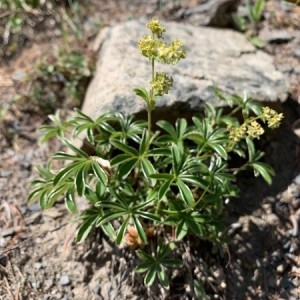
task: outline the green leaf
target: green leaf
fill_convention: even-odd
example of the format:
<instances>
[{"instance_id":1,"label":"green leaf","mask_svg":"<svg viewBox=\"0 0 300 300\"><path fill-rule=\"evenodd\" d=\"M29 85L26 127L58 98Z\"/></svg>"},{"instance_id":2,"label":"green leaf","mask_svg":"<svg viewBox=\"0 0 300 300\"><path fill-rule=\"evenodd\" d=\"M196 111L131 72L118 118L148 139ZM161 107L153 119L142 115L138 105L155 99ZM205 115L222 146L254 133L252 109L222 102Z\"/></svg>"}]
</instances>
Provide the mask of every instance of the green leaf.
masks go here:
<instances>
[{"instance_id":1,"label":"green leaf","mask_svg":"<svg viewBox=\"0 0 300 300\"><path fill-rule=\"evenodd\" d=\"M178 174L180 171L182 164L182 155L179 150L178 146L176 144L172 144L171 151L173 164L174 168L174 172L178 175Z\"/></svg>"},{"instance_id":2,"label":"green leaf","mask_svg":"<svg viewBox=\"0 0 300 300\"><path fill-rule=\"evenodd\" d=\"M66 145L80 157L84 158L88 158L89 156L88 154L76 147L68 140L66 138L64 141Z\"/></svg>"},{"instance_id":3,"label":"green leaf","mask_svg":"<svg viewBox=\"0 0 300 300\"><path fill-rule=\"evenodd\" d=\"M248 161L251 162L254 160L255 156L255 147L253 141L248 137L246 137L246 141L248 150Z\"/></svg>"},{"instance_id":4,"label":"green leaf","mask_svg":"<svg viewBox=\"0 0 300 300\"><path fill-rule=\"evenodd\" d=\"M173 180L175 178L174 174L162 173L158 174L153 174L149 175L149 177L160 180Z\"/></svg>"},{"instance_id":5,"label":"green leaf","mask_svg":"<svg viewBox=\"0 0 300 300\"><path fill-rule=\"evenodd\" d=\"M169 281L165 271L163 267L162 268L161 266L157 272L158 278L162 286L167 289L168 287L169 289Z\"/></svg>"},{"instance_id":6,"label":"green leaf","mask_svg":"<svg viewBox=\"0 0 300 300\"><path fill-rule=\"evenodd\" d=\"M70 212L75 213L77 211L75 199L73 194L69 192L68 194L67 192L65 199L65 203L67 208Z\"/></svg>"},{"instance_id":7,"label":"green leaf","mask_svg":"<svg viewBox=\"0 0 300 300\"><path fill-rule=\"evenodd\" d=\"M143 217L143 218L151 220L155 222L160 222L161 220L161 218L159 216L149 212L144 211L140 211L138 212L139 216Z\"/></svg>"},{"instance_id":8,"label":"green leaf","mask_svg":"<svg viewBox=\"0 0 300 300\"><path fill-rule=\"evenodd\" d=\"M255 4L254 5L254 9L255 21L258 23L261 19L265 6L265 0L256 0Z\"/></svg>"},{"instance_id":9,"label":"green leaf","mask_svg":"<svg viewBox=\"0 0 300 300\"><path fill-rule=\"evenodd\" d=\"M143 244L147 244L147 239L146 234L142 225L137 216L133 214L132 218L133 220L134 225L137 231L138 235L143 243Z\"/></svg>"},{"instance_id":10,"label":"green leaf","mask_svg":"<svg viewBox=\"0 0 300 300\"><path fill-rule=\"evenodd\" d=\"M242 17L236 14L232 14L232 16L234 23L239 31L243 31L242 32L246 30L246 22L245 18Z\"/></svg>"},{"instance_id":11,"label":"green leaf","mask_svg":"<svg viewBox=\"0 0 300 300\"><path fill-rule=\"evenodd\" d=\"M256 47L259 48L263 48L265 45L263 41L258 37L254 36L249 36L248 38L251 43Z\"/></svg>"},{"instance_id":12,"label":"green leaf","mask_svg":"<svg viewBox=\"0 0 300 300\"><path fill-rule=\"evenodd\" d=\"M148 130L145 128L143 132L142 138L140 144L139 151L139 155L143 155L149 148L149 137Z\"/></svg>"},{"instance_id":13,"label":"green leaf","mask_svg":"<svg viewBox=\"0 0 300 300\"><path fill-rule=\"evenodd\" d=\"M117 234L116 240L116 244L119 245L120 245L122 241L128 226L130 220L130 216L127 216L127 217L121 226Z\"/></svg>"},{"instance_id":14,"label":"green leaf","mask_svg":"<svg viewBox=\"0 0 300 300\"><path fill-rule=\"evenodd\" d=\"M260 162L256 162L251 164L255 172L255 174L256 176L261 175L268 184L271 185L272 183L272 179L271 175L273 175L275 174L273 169L268 165L264 163Z\"/></svg>"},{"instance_id":15,"label":"green leaf","mask_svg":"<svg viewBox=\"0 0 300 300\"><path fill-rule=\"evenodd\" d=\"M86 186L85 182L86 170L87 172L86 167L88 166L84 165L81 169L78 170L76 174L74 184L75 182L75 187L79 196L82 196L84 194L85 190L85 186Z\"/></svg>"},{"instance_id":16,"label":"green leaf","mask_svg":"<svg viewBox=\"0 0 300 300\"><path fill-rule=\"evenodd\" d=\"M118 149L119 149L128 154L132 154L130 155L135 156L138 157L139 156L139 152L134 148L123 143L117 140L111 140L111 144L112 144Z\"/></svg>"},{"instance_id":17,"label":"green leaf","mask_svg":"<svg viewBox=\"0 0 300 300\"><path fill-rule=\"evenodd\" d=\"M195 203L193 195L191 191L187 185L179 178L178 178L176 182L178 186L181 196L183 199L188 205L188 206L192 206Z\"/></svg>"},{"instance_id":18,"label":"green leaf","mask_svg":"<svg viewBox=\"0 0 300 300\"><path fill-rule=\"evenodd\" d=\"M143 273L147 271L151 268L152 265L153 267L153 262L152 262L146 261L148 262L143 262L137 265L136 269L135 267L135 272L139 273Z\"/></svg>"},{"instance_id":19,"label":"green leaf","mask_svg":"<svg viewBox=\"0 0 300 300\"><path fill-rule=\"evenodd\" d=\"M56 152L52 157L52 159L61 160L71 160L75 161L82 160L82 158L77 156L60 151L58 152Z\"/></svg>"},{"instance_id":20,"label":"green leaf","mask_svg":"<svg viewBox=\"0 0 300 300\"><path fill-rule=\"evenodd\" d=\"M132 158L131 160L119 166L118 171L119 169L119 174L118 174L120 179L125 179L130 173L134 168L138 161L138 158Z\"/></svg>"},{"instance_id":21,"label":"green leaf","mask_svg":"<svg viewBox=\"0 0 300 300\"><path fill-rule=\"evenodd\" d=\"M210 142L209 145L211 148L225 160L229 159L228 158L227 152L225 148L221 145L214 142Z\"/></svg>"},{"instance_id":22,"label":"green leaf","mask_svg":"<svg viewBox=\"0 0 300 300\"><path fill-rule=\"evenodd\" d=\"M81 242L85 240L94 228L95 226L96 220L97 222L97 217L93 216L91 216L82 223L79 229L76 237L78 242Z\"/></svg>"},{"instance_id":23,"label":"green leaf","mask_svg":"<svg viewBox=\"0 0 300 300\"><path fill-rule=\"evenodd\" d=\"M144 100L148 103L149 101L149 96L148 91L144 88L137 88L133 89L133 90L137 96L141 97Z\"/></svg>"},{"instance_id":24,"label":"green leaf","mask_svg":"<svg viewBox=\"0 0 300 300\"><path fill-rule=\"evenodd\" d=\"M107 175L103 169L102 169L97 161L92 161L92 167L94 174L101 182L104 186L107 185L108 179Z\"/></svg>"},{"instance_id":25,"label":"green leaf","mask_svg":"<svg viewBox=\"0 0 300 300\"><path fill-rule=\"evenodd\" d=\"M152 174L156 173L155 169L151 162L149 160L145 159L144 158L141 162L141 168L144 176L146 180L149 180L151 185L154 186L156 184L156 180L152 179L150 176Z\"/></svg>"},{"instance_id":26,"label":"green leaf","mask_svg":"<svg viewBox=\"0 0 300 300\"><path fill-rule=\"evenodd\" d=\"M156 270L155 266L154 266L150 268L146 274L144 280L144 284L147 286L151 286L153 284L156 277Z\"/></svg>"},{"instance_id":27,"label":"green leaf","mask_svg":"<svg viewBox=\"0 0 300 300\"><path fill-rule=\"evenodd\" d=\"M184 221L186 220L181 220L178 224L178 226L177 226L175 231L176 239L179 240L183 239L186 235L188 231L188 227L186 222Z\"/></svg>"},{"instance_id":28,"label":"green leaf","mask_svg":"<svg viewBox=\"0 0 300 300\"><path fill-rule=\"evenodd\" d=\"M113 241L116 239L116 233L111 223L109 222L105 223L104 222L101 226L102 229L105 234Z\"/></svg>"},{"instance_id":29,"label":"green leaf","mask_svg":"<svg viewBox=\"0 0 300 300\"><path fill-rule=\"evenodd\" d=\"M158 196L159 198L160 201L165 195L169 189L170 186L173 181L173 179L169 180L166 180L161 186L159 190Z\"/></svg>"},{"instance_id":30,"label":"green leaf","mask_svg":"<svg viewBox=\"0 0 300 300\"><path fill-rule=\"evenodd\" d=\"M118 155L114 157L111 161L111 165L114 166L116 166L120 164L125 163L131 160L132 160L132 156L133 155L124 153L119 155Z\"/></svg>"},{"instance_id":31,"label":"green leaf","mask_svg":"<svg viewBox=\"0 0 300 300\"><path fill-rule=\"evenodd\" d=\"M176 139L177 136L176 131L171 123L168 122L164 120L161 120L156 123L159 127L163 129L170 134L170 136L174 139Z\"/></svg>"},{"instance_id":32,"label":"green leaf","mask_svg":"<svg viewBox=\"0 0 300 300\"><path fill-rule=\"evenodd\" d=\"M144 261L148 261L152 263L156 262L155 261L155 259L150 255L144 251L139 249L139 250L136 251L136 253L139 258Z\"/></svg>"}]
</instances>

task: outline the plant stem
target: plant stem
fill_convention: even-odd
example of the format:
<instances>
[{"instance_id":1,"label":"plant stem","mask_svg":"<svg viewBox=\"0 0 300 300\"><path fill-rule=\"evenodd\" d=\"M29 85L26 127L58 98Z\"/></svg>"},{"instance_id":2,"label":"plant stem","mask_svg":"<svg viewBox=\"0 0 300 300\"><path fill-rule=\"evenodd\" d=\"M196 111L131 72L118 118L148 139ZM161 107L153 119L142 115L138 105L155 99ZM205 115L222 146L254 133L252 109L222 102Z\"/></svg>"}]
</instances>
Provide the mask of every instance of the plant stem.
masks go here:
<instances>
[{"instance_id":1,"label":"plant stem","mask_svg":"<svg viewBox=\"0 0 300 300\"><path fill-rule=\"evenodd\" d=\"M152 87L151 86L150 93L150 100L148 104L147 105L147 109L148 127L148 131L150 137L152 121L152 118L151 114L153 109L152 107L154 100L154 91ZM155 67L154 63L154 59L153 57L151 62L152 70L152 76L151 74L152 82L154 79Z\"/></svg>"}]
</instances>

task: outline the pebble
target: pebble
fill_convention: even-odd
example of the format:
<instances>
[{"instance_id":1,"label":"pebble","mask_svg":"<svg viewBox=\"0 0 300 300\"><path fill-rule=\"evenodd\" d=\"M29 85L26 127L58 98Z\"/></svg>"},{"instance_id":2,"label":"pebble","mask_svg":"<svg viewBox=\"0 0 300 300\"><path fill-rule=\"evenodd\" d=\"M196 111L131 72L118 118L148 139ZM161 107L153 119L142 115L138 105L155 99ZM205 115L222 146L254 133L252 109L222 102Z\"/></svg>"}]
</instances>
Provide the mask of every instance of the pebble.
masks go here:
<instances>
[{"instance_id":1,"label":"pebble","mask_svg":"<svg viewBox=\"0 0 300 300\"><path fill-rule=\"evenodd\" d=\"M281 274L285 271L286 267L284 264L281 264L277 266L276 271Z\"/></svg>"},{"instance_id":2,"label":"pebble","mask_svg":"<svg viewBox=\"0 0 300 300\"><path fill-rule=\"evenodd\" d=\"M59 284L64 285L62 286L69 285L71 282L69 276L67 274L63 274L60 278L59 280Z\"/></svg>"},{"instance_id":3,"label":"pebble","mask_svg":"<svg viewBox=\"0 0 300 300\"><path fill-rule=\"evenodd\" d=\"M34 268L38 270L42 268L42 263L38 262L37 262L35 263L34 264Z\"/></svg>"},{"instance_id":4,"label":"pebble","mask_svg":"<svg viewBox=\"0 0 300 300\"><path fill-rule=\"evenodd\" d=\"M228 234L229 236L234 234L237 231L242 228L242 224L238 222L231 224L230 229L229 227Z\"/></svg>"}]
</instances>

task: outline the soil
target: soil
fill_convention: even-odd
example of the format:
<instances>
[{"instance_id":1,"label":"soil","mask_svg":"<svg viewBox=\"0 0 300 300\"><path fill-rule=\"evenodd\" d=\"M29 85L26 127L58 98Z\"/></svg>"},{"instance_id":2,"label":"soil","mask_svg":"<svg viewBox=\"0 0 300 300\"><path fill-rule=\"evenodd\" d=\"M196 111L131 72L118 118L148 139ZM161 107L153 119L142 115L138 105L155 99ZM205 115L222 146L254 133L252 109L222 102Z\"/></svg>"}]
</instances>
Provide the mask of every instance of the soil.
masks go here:
<instances>
[{"instance_id":1,"label":"soil","mask_svg":"<svg viewBox=\"0 0 300 300\"><path fill-rule=\"evenodd\" d=\"M38 144L39 127L47 121L46 113L33 107L29 100L19 102L17 95L29 93L30 82L22 80L24 75L33 71L36 61L66 45L61 29L63 5L56 11L31 11L30 22L26 23L21 35L11 38L4 51L0 52L0 111L4 112L0 124L0 299L167 299L193 299L193 278L198 278L210 299L300 299L300 251L299 236L300 202L300 152L298 127L300 112L300 30L300 7L287 5L279 1L269 0L259 30L272 29L280 30L294 38L278 39L266 44L264 50L274 57L274 63L285 75L290 84L288 101L277 105L285 117L283 124L277 131L260 142L260 146L266 153L265 160L275 168L276 174L272 186L268 186L261 180L245 174L239 179L240 199L231 200L226 207L229 217L227 221L229 241L227 249L221 253L214 253L209 242L187 239L185 245L184 267L172 274L172 285L168 292L157 286L152 289L144 288L140 277L133 273L135 257L127 248L115 248L101 233L96 233L84 244L75 244L74 239L76 224L62 203L46 211L41 211L38 205L27 203L30 182L36 177L35 166L45 162L54 151L63 147L56 141L49 144ZM90 47L100 25L109 25L140 16L160 16L164 19L171 19L181 1L102 1L90 0L80 7L80 16L85 18L82 27L84 39L77 43L90 56ZM183 8L194 8L198 1L185 1ZM0 15L0 33L4 33L4 19ZM75 11L67 8L63 10L73 15ZM67 114L70 108L62 106L62 110Z\"/></svg>"}]
</instances>

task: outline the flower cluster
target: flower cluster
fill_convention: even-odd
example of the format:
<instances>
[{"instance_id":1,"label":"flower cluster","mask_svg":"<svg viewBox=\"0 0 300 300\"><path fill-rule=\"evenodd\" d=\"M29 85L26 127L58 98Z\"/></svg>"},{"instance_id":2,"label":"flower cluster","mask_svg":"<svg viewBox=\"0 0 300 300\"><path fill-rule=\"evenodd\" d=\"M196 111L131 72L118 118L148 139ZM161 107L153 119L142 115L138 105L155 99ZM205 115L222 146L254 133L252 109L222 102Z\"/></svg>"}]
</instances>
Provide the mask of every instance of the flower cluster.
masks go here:
<instances>
[{"instance_id":1,"label":"flower cluster","mask_svg":"<svg viewBox=\"0 0 300 300\"><path fill-rule=\"evenodd\" d=\"M165 74L167 73L160 72L156 72L155 77L151 82L151 86L155 92L156 92L159 94L168 94L168 93L171 88L173 84L173 80L172 76Z\"/></svg>"},{"instance_id":2,"label":"flower cluster","mask_svg":"<svg viewBox=\"0 0 300 300\"><path fill-rule=\"evenodd\" d=\"M161 39L162 34L166 30L160 23L157 19L153 19L146 25L151 30L153 34L152 36L148 35L139 40L138 43L139 48L142 55L150 59L154 59L160 62L168 64L175 64L181 59L186 57L186 51L182 44L182 42L178 39L173 40L168 47Z\"/></svg>"},{"instance_id":3,"label":"flower cluster","mask_svg":"<svg viewBox=\"0 0 300 300\"><path fill-rule=\"evenodd\" d=\"M247 127L247 133L248 137L253 138L251 139L258 138L263 134L264 134L264 130L260 124L255 120L254 120L250 122L250 123Z\"/></svg>"},{"instance_id":4,"label":"flower cluster","mask_svg":"<svg viewBox=\"0 0 300 300\"><path fill-rule=\"evenodd\" d=\"M263 117L267 122L267 126L270 128L275 128L279 127L280 124L282 119L283 119L283 115L282 113L278 113L274 110L268 107L263 107Z\"/></svg>"},{"instance_id":5,"label":"flower cluster","mask_svg":"<svg viewBox=\"0 0 300 300\"><path fill-rule=\"evenodd\" d=\"M241 126L237 127L228 127L229 133L229 137L232 142L238 142L245 137L248 137L252 139L258 138L264 134L264 130L261 124L255 120L259 119L264 122L266 122L268 127L272 129L279 127L280 123L283 118L283 113L278 113L274 110L268 107L263 107L262 114L255 118L250 118L246 121Z\"/></svg>"},{"instance_id":6,"label":"flower cluster","mask_svg":"<svg viewBox=\"0 0 300 300\"><path fill-rule=\"evenodd\" d=\"M264 133L264 129L262 127L254 118L250 118L244 123L241 126L237 127L230 127L229 130L229 136L230 140L234 142L238 142L245 137L248 137L252 139L257 138L258 140L260 136Z\"/></svg>"},{"instance_id":7,"label":"flower cluster","mask_svg":"<svg viewBox=\"0 0 300 300\"><path fill-rule=\"evenodd\" d=\"M150 59L156 58L158 55L158 51L159 47L162 47L164 43L163 44L162 40L156 39L149 35L144 37L138 41L138 45L142 55Z\"/></svg>"},{"instance_id":8,"label":"flower cluster","mask_svg":"<svg viewBox=\"0 0 300 300\"><path fill-rule=\"evenodd\" d=\"M157 18L154 18L148 22L146 26L150 29L153 35L159 37L157 38L161 38L164 31L165 32L166 30L164 26L163 26Z\"/></svg>"},{"instance_id":9,"label":"flower cluster","mask_svg":"<svg viewBox=\"0 0 300 300\"><path fill-rule=\"evenodd\" d=\"M247 125L245 123L238 127L229 127L229 139L234 142L238 142L246 136L247 129Z\"/></svg>"}]
</instances>

